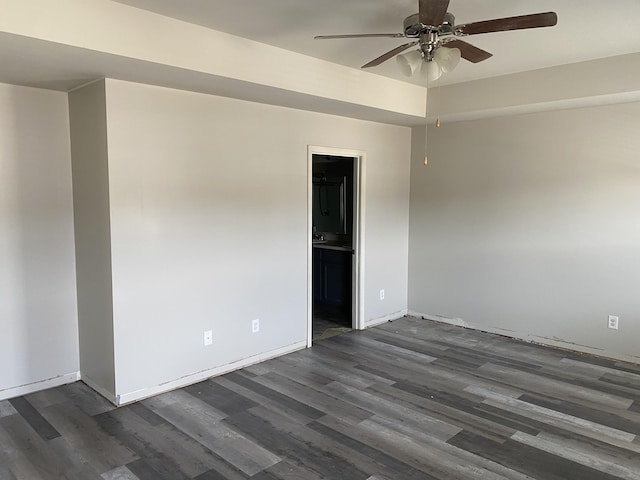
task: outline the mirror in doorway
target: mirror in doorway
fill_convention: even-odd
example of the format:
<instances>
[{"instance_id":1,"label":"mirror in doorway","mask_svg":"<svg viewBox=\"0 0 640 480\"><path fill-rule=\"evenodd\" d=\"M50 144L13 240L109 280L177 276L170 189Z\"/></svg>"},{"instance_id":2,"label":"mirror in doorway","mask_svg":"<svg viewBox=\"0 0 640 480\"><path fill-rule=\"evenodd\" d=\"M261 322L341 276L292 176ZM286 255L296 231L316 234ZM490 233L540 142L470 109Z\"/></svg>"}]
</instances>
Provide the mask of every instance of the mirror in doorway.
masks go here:
<instances>
[{"instance_id":1,"label":"mirror in doorway","mask_svg":"<svg viewBox=\"0 0 640 480\"><path fill-rule=\"evenodd\" d=\"M346 180L346 176L338 176L314 175L313 180L313 214L314 224L317 231L342 235L348 234L347 233L345 190Z\"/></svg>"}]
</instances>

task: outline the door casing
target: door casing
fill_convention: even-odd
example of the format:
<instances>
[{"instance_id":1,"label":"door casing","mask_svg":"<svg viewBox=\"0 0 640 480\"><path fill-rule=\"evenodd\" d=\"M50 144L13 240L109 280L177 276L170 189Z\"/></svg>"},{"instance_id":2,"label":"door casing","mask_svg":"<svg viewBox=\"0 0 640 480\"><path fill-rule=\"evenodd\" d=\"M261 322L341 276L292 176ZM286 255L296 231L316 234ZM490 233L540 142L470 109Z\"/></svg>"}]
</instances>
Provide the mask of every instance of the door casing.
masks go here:
<instances>
[{"instance_id":1,"label":"door casing","mask_svg":"<svg viewBox=\"0 0 640 480\"><path fill-rule=\"evenodd\" d=\"M352 243L354 251L352 258L352 328L360 330L364 329L364 290L365 244L364 240L365 228L365 212L364 203L366 152L358 150L316 146L308 146L308 164L307 187L308 198L307 219L307 346L312 347L313 319L313 293L312 289L313 261L312 239L313 233L313 155L326 155L353 158L354 162L354 201Z\"/></svg>"}]
</instances>

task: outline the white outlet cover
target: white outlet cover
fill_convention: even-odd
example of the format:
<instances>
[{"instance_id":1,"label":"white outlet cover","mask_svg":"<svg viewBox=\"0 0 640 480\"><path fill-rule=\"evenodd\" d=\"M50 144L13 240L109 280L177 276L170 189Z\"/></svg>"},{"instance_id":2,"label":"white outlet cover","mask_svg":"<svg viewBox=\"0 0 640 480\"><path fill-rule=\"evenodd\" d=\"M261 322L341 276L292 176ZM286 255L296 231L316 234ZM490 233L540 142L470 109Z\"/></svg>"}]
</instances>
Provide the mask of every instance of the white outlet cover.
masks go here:
<instances>
[{"instance_id":1,"label":"white outlet cover","mask_svg":"<svg viewBox=\"0 0 640 480\"><path fill-rule=\"evenodd\" d=\"M204 345L207 346L213 345L212 344L212 330L209 330L204 332Z\"/></svg>"},{"instance_id":2,"label":"white outlet cover","mask_svg":"<svg viewBox=\"0 0 640 480\"><path fill-rule=\"evenodd\" d=\"M608 328L613 329L618 329L619 321L619 316L609 315L608 320Z\"/></svg>"},{"instance_id":3,"label":"white outlet cover","mask_svg":"<svg viewBox=\"0 0 640 480\"><path fill-rule=\"evenodd\" d=\"M254 319L252 322L252 332L255 333L259 332L259 319Z\"/></svg>"},{"instance_id":4,"label":"white outlet cover","mask_svg":"<svg viewBox=\"0 0 640 480\"><path fill-rule=\"evenodd\" d=\"M382 289L380 291L380 300L384 300L385 296L385 291L386 290Z\"/></svg>"}]
</instances>

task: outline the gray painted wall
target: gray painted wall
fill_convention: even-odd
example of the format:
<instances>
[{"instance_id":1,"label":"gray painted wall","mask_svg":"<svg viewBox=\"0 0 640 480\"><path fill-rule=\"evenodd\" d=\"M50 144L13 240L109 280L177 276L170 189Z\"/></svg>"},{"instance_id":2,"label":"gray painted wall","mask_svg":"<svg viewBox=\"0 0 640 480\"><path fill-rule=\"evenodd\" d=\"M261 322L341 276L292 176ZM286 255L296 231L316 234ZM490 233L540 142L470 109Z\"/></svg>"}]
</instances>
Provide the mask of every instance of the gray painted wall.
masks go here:
<instances>
[{"instance_id":1,"label":"gray painted wall","mask_svg":"<svg viewBox=\"0 0 640 480\"><path fill-rule=\"evenodd\" d=\"M366 150L365 179L366 239L365 292L365 319L375 319L407 310L407 274L410 129L157 87L107 79L107 110L116 379L116 391L126 399L146 395L159 385L259 355L303 345L307 337L307 145ZM203 346L203 331L213 329L213 347ZM251 333L251 322L260 318L260 333ZM379 301L378 289L386 288L386 299Z\"/></svg>"},{"instance_id":2,"label":"gray painted wall","mask_svg":"<svg viewBox=\"0 0 640 480\"><path fill-rule=\"evenodd\" d=\"M0 84L0 387L0 400L77 379L79 369L75 282L69 129L66 93Z\"/></svg>"},{"instance_id":3,"label":"gray painted wall","mask_svg":"<svg viewBox=\"0 0 640 480\"><path fill-rule=\"evenodd\" d=\"M640 103L624 104L452 123L429 129L429 167L422 166L424 134L422 127L413 129L411 187L409 274L409 309L417 313L443 316L446 321L558 346L639 362L640 308L637 291L640 286L640 172L639 153ZM620 331L606 329L608 314L620 316Z\"/></svg>"},{"instance_id":4,"label":"gray painted wall","mask_svg":"<svg viewBox=\"0 0 640 480\"><path fill-rule=\"evenodd\" d=\"M73 191L77 278L80 363L83 380L109 398L115 399L115 378L112 297L111 254L109 206L109 182L108 175L105 85L104 81L99 81L69 94L69 109L71 129L71 143L73 174Z\"/></svg>"}]
</instances>

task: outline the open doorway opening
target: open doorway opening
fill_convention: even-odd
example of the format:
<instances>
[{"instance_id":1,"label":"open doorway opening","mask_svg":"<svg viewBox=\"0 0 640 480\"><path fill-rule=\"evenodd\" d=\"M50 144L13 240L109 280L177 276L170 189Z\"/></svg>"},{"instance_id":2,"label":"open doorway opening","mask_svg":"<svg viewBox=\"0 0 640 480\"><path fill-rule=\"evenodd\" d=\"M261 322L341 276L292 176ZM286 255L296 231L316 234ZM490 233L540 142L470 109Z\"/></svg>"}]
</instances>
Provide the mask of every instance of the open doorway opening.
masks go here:
<instances>
[{"instance_id":1,"label":"open doorway opening","mask_svg":"<svg viewBox=\"0 0 640 480\"><path fill-rule=\"evenodd\" d=\"M318 341L357 328L355 303L356 295L354 291L356 268L355 228L357 215L356 201L357 183L357 157L322 153L313 153L312 159L311 206L312 232L312 276L312 341Z\"/></svg>"}]
</instances>

